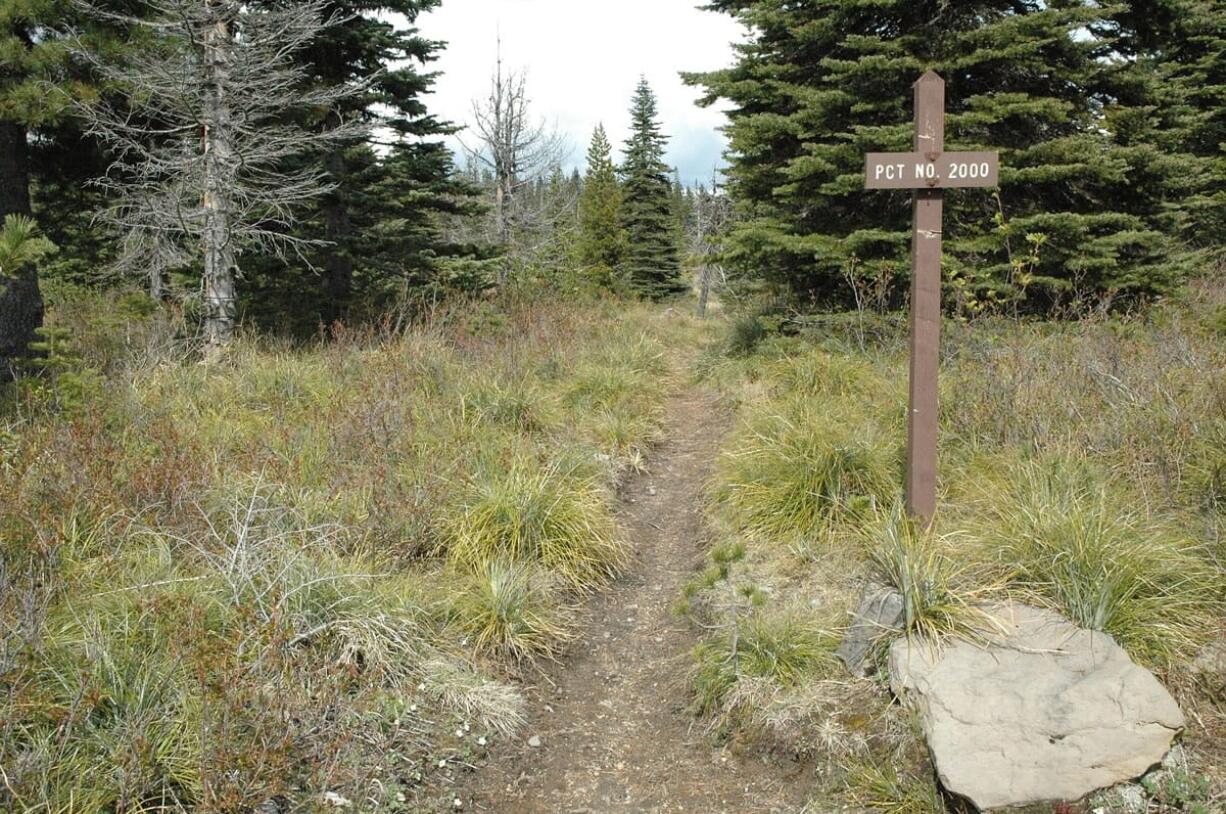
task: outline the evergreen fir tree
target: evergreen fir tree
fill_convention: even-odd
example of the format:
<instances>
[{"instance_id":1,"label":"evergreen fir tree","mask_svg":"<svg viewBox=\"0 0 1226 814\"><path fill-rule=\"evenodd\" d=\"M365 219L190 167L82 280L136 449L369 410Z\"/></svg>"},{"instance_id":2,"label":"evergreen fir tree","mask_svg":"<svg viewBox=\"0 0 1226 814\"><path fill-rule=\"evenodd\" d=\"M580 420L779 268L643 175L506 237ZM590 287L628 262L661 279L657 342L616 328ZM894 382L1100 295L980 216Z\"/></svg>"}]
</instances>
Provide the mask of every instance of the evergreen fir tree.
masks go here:
<instances>
[{"instance_id":1,"label":"evergreen fir tree","mask_svg":"<svg viewBox=\"0 0 1226 814\"><path fill-rule=\"evenodd\" d=\"M80 23L80 9L67 0L0 0L0 16L5 21L0 30L0 52L4 66L0 73L0 224L10 215L29 216L32 212L31 181L36 174L30 148L36 130L43 139L53 135L70 108L73 91L80 90L80 77L71 76L68 44L56 31L65 24ZM43 320L44 306L37 270L31 262L13 270L0 285L0 382L8 378L17 359L24 356Z\"/></svg>"},{"instance_id":2,"label":"evergreen fir tree","mask_svg":"<svg viewBox=\"0 0 1226 814\"><path fill-rule=\"evenodd\" d=\"M1206 262L1198 263L1202 272L1226 260L1226 8L1214 0L1166 0L1178 6L1174 24L1162 29L1166 36L1157 47L1162 59L1159 81L1174 99L1173 148L1188 154L1193 160L1189 186L1179 198L1180 233Z\"/></svg>"},{"instance_id":3,"label":"evergreen fir tree","mask_svg":"<svg viewBox=\"0 0 1226 814\"><path fill-rule=\"evenodd\" d=\"M692 192L682 182L679 169L674 168L671 185L671 202L676 231L679 237L684 245L684 237L692 214L693 204Z\"/></svg>"},{"instance_id":4,"label":"evergreen fir tree","mask_svg":"<svg viewBox=\"0 0 1226 814\"><path fill-rule=\"evenodd\" d=\"M784 4L769 0L716 0L708 8L736 15L754 32L732 68L686 78L707 88L706 102L731 101L729 186L742 217L726 244L725 257L741 274L759 275L815 300L846 302L848 272L906 277L910 241L909 193L863 190L863 156L868 151L911 151L913 138L912 83L925 69L934 68L947 82L946 150L999 150L1002 166L1000 190L961 190L947 196L945 270L980 301L1028 298L1037 307L1084 290L1143 294L1171 290L1179 276L1164 259L1170 243L1161 231L1163 174L1172 167L1154 159L1152 145L1123 144L1105 127L1102 115L1114 51L1107 37L1113 9L1090 3L996 0L950 3L943 0L825 0ZM1020 263L1032 234L1046 235L1036 263Z\"/></svg>"},{"instance_id":5,"label":"evergreen fir tree","mask_svg":"<svg viewBox=\"0 0 1226 814\"><path fill-rule=\"evenodd\" d=\"M317 202L298 228L302 234L326 240L309 258L313 267L288 274L270 264L262 291L252 292L254 309L284 315L287 306L306 325L350 316L355 308L368 312L385 305L388 292L405 290L406 283L432 286L441 280L438 258L460 259L459 247L441 243L440 219L467 207L477 190L457 180L451 156L441 139L457 129L429 113L423 101L435 78L426 68L443 45L421 35L415 24L420 15L438 6L441 0L336 0L327 11L343 22L326 30L299 58L310 81L327 86L357 76L375 76L367 93L346 100L338 108L319 112L318 128L326 129L338 121L360 116L394 137L392 152L380 157L365 140L336 147L322 157L322 167L333 190ZM253 300L272 296L267 303Z\"/></svg>"},{"instance_id":6,"label":"evergreen fir tree","mask_svg":"<svg viewBox=\"0 0 1226 814\"><path fill-rule=\"evenodd\" d=\"M661 132L657 117L657 101L645 78L637 86L631 110L633 131L625 146L625 158L622 168L624 191L622 222L628 241L625 268L631 287L641 295L657 299L687 290L681 271L678 236L674 217L669 171L663 160L666 138Z\"/></svg>"},{"instance_id":7,"label":"evergreen fir tree","mask_svg":"<svg viewBox=\"0 0 1226 814\"><path fill-rule=\"evenodd\" d=\"M478 292L493 286L497 259L492 249L454 241L445 236L449 219L477 216L486 210L474 194L475 187L454 169L451 151L443 142L404 139L394 144L388 156L381 161L377 180L361 205L361 211L371 211L373 223L366 235L367 252L357 270L356 285L368 307L383 310L390 302L408 297L432 299L454 292Z\"/></svg>"},{"instance_id":8,"label":"evergreen fir tree","mask_svg":"<svg viewBox=\"0 0 1226 814\"><path fill-rule=\"evenodd\" d=\"M625 232L621 224L622 191L611 155L611 146L602 125L598 125L593 133L587 156L587 168L579 201L579 225L580 231L577 249L579 263L600 285L611 285L616 271L623 261L627 248Z\"/></svg>"}]
</instances>

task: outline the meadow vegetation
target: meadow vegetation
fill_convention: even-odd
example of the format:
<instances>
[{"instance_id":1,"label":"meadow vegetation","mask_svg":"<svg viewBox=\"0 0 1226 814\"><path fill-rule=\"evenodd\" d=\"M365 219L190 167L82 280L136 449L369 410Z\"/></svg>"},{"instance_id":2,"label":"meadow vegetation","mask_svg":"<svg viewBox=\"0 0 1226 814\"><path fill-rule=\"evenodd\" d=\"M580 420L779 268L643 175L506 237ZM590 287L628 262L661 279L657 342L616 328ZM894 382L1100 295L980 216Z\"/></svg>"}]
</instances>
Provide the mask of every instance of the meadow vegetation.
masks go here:
<instances>
[{"instance_id":1,"label":"meadow vegetation","mask_svg":"<svg viewBox=\"0 0 1226 814\"><path fill-rule=\"evenodd\" d=\"M640 465L656 433L673 363L667 351L691 323L625 303L530 303L508 296L440 310L411 329L334 334L304 346L241 337L222 363L199 364L193 349L170 340L181 333L135 298L61 311L74 339L51 355L63 364L10 390L0 429L0 809L53 814L156 810L249 811L259 806L319 806L329 793L365 810L401 810L433 795L523 720L523 702L515 679L560 650L572 635L577 601L614 575L625 551L612 521L611 500L621 478Z\"/></svg>"},{"instance_id":2,"label":"meadow vegetation","mask_svg":"<svg viewBox=\"0 0 1226 814\"><path fill-rule=\"evenodd\" d=\"M740 417L726 443L710 493L709 513L716 533L709 568L689 585L682 607L707 635L695 652L692 684L695 710L722 738L783 749L814 760L821 782L812 810L847 804L878 812L937 812L946 810L913 719L889 698L883 659L889 637L881 638L875 680L852 680L834 658L834 649L866 582L889 584L903 594L906 635L947 636L985 623L983 603L1009 597L1054 608L1084 627L1111 633L1138 662L1156 671L1189 714L1179 783L1205 791L1177 805L1150 795L1169 810L1208 811L1209 801L1226 799L1222 744L1226 743L1226 698L1198 664L1226 637L1226 337L1226 288L1216 281L1193 284L1185 297L1130 314L1096 311L1062 322L981 317L948 320L943 337L941 505L932 529L917 528L900 510L907 372L906 325L894 314L866 312L799 318L747 314L730 324L727 340L705 353L698 372ZM1149 782L1157 790L1179 779L1163 774Z\"/></svg>"}]
</instances>

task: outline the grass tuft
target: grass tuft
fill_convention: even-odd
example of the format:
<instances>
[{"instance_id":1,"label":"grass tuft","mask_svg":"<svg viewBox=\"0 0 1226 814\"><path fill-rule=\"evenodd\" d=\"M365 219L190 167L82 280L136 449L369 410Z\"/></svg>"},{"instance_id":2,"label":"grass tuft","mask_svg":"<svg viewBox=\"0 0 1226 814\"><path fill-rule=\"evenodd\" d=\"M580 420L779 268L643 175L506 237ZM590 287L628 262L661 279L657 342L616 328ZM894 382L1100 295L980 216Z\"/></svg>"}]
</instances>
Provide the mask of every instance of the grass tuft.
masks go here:
<instances>
[{"instance_id":1,"label":"grass tuft","mask_svg":"<svg viewBox=\"0 0 1226 814\"><path fill-rule=\"evenodd\" d=\"M1110 633L1135 656L1149 664L1165 664L1194 650L1222 613L1226 596L1226 576L1207 561L1199 548L1181 536L1117 503L1083 463L1059 459L1025 465L1017 476L1013 494L997 506L987 540L1015 585L1053 605L1082 627Z\"/></svg>"},{"instance_id":2,"label":"grass tuft","mask_svg":"<svg viewBox=\"0 0 1226 814\"><path fill-rule=\"evenodd\" d=\"M462 589L453 599L452 612L471 645L480 653L522 662L529 662L543 656L550 656L574 634L562 620L563 611L554 595L555 590L546 577L530 565L497 559L487 562L479 572L468 577Z\"/></svg>"},{"instance_id":3,"label":"grass tuft","mask_svg":"<svg viewBox=\"0 0 1226 814\"><path fill-rule=\"evenodd\" d=\"M848 795L874 814L944 814L946 810L937 786L931 777L921 777L901 772L894 765L861 762L851 766L845 779Z\"/></svg>"},{"instance_id":4,"label":"grass tuft","mask_svg":"<svg viewBox=\"0 0 1226 814\"><path fill-rule=\"evenodd\" d=\"M987 617L972 604L961 579L966 567L954 559L947 542L908 517L902 505L897 503L888 513L883 513L864 532L871 562L881 577L902 595L904 610L904 630L908 633L935 639L956 633L972 633Z\"/></svg>"},{"instance_id":5,"label":"grass tuft","mask_svg":"<svg viewBox=\"0 0 1226 814\"><path fill-rule=\"evenodd\" d=\"M499 472L488 466L472 478L459 508L447 522L447 534L443 552L450 561L474 573L484 573L492 562L506 560L538 564L574 589L588 592L611 578L624 555L623 545L616 539L606 493L593 477L552 467L543 468L524 460L516 460Z\"/></svg>"},{"instance_id":6,"label":"grass tuft","mask_svg":"<svg viewBox=\"0 0 1226 814\"><path fill-rule=\"evenodd\" d=\"M729 635L721 635L699 645L696 651L697 665L692 678L696 711L702 716L723 717L728 713L724 703L740 681L764 680L777 689L791 689L832 670L836 663L833 652L838 640L800 612L758 610L733 628Z\"/></svg>"},{"instance_id":7,"label":"grass tuft","mask_svg":"<svg viewBox=\"0 0 1226 814\"><path fill-rule=\"evenodd\" d=\"M735 526L772 537L787 539L818 534L836 520L861 515L888 497L894 490L894 463L881 444L874 442L870 431L842 421L840 416L820 413L814 408L790 406L780 413L771 412L751 418L747 433L722 457L720 500Z\"/></svg>"}]
</instances>

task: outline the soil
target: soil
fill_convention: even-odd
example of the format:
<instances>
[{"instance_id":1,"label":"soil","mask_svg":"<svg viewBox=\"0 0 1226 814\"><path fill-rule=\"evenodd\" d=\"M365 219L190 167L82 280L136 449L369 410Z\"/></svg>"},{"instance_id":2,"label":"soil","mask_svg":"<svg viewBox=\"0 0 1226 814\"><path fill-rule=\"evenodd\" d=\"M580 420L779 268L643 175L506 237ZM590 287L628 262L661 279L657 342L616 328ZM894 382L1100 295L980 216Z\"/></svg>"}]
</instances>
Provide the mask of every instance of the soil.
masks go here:
<instances>
[{"instance_id":1,"label":"soil","mask_svg":"<svg viewBox=\"0 0 1226 814\"><path fill-rule=\"evenodd\" d=\"M696 637L689 624L671 611L687 579L703 565L708 533L703 520L704 491L720 441L730 419L711 393L692 389L675 396L669 404L664 443L655 450L648 470L625 485L619 498L618 521L635 554L619 580L590 603L584 635L558 665L552 666L530 688L529 721L518 741L495 752L492 763L471 777L469 788L460 791L465 810L506 814L618 814L629 811L659 814L789 814L801 810L806 786L802 764L764 754L738 753L717 745L689 711L686 678Z\"/></svg>"}]
</instances>

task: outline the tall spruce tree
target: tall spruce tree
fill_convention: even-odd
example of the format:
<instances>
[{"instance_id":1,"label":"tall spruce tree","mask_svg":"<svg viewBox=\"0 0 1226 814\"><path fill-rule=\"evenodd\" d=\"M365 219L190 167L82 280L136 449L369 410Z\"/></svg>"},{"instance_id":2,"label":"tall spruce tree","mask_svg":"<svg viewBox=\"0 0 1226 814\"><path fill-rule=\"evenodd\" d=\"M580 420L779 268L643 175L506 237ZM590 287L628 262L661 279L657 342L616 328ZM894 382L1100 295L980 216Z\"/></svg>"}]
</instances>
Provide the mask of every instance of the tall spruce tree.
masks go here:
<instances>
[{"instance_id":1,"label":"tall spruce tree","mask_svg":"<svg viewBox=\"0 0 1226 814\"><path fill-rule=\"evenodd\" d=\"M625 157L622 169L624 188L622 219L628 242L624 267L630 284L638 294L657 299L685 291L687 287L681 273L678 231L674 214L669 169L663 160L666 137L661 133L655 96L645 78L638 83L631 108L632 132L625 145Z\"/></svg>"},{"instance_id":2,"label":"tall spruce tree","mask_svg":"<svg viewBox=\"0 0 1226 814\"><path fill-rule=\"evenodd\" d=\"M0 224L9 215L31 215L31 132L56 125L70 104L70 97L64 92L47 93L48 82L65 82L68 51L64 39L56 35L55 27L75 16L73 4L64 0L0 0L0 55L4 55L0 76ZM0 281L0 382L11 376L14 361L24 355L43 319L44 306L36 268L28 261Z\"/></svg>"},{"instance_id":3,"label":"tall spruce tree","mask_svg":"<svg viewBox=\"0 0 1226 814\"><path fill-rule=\"evenodd\" d=\"M450 154L441 139L457 130L430 113L423 100L436 78L427 68L444 45L422 35L415 24L420 15L440 5L441 0L333 0L326 12L339 19L298 56L310 81L326 87L358 77L374 77L366 91L318 113L313 126L323 130L359 115L376 128L378 138L394 137L391 151L375 151L372 141L360 140L334 146L321 160L330 189L304 217L299 232L326 241L308 256L314 269L300 269L288 274L270 267L256 296L287 304L300 324L346 318L356 306L365 311L385 305L389 292L435 283L452 272L439 269L440 258L464 256L458 247L445 244L438 224L441 217L466 209L475 190L456 179ZM269 303L252 302L256 311L266 311Z\"/></svg>"},{"instance_id":4,"label":"tall spruce tree","mask_svg":"<svg viewBox=\"0 0 1226 814\"><path fill-rule=\"evenodd\" d=\"M1187 153L1195 163L1189 188L1179 201L1180 233L1204 262L1200 263L1201 271L1207 271L1226 260L1226 6L1216 0L1166 0L1177 7L1173 24L1160 29L1165 36L1154 48L1160 56L1160 82L1172 97L1176 111L1173 148Z\"/></svg>"},{"instance_id":5,"label":"tall spruce tree","mask_svg":"<svg viewBox=\"0 0 1226 814\"><path fill-rule=\"evenodd\" d=\"M579 203L579 224L580 232L577 248L578 260L588 274L602 285L611 285L616 271L622 263L627 248L626 235L621 223L622 192L607 135L602 125L598 125L593 133L587 156L587 167Z\"/></svg>"},{"instance_id":6,"label":"tall spruce tree","mask_svg":"<svg viewBox=\"0 0 1226 814\"><path fill-rule=\"evenodd\" d=\"M85 4L66 0L0 0L0 223L7 214L34 215L60 249L54 261L57 265L96 268L107 253L97 232L88 226L93 207L101 197L96 190L85 189L85 180L96 176L107 160L95 141L82 134L83 123L73 117L75 103L98 94L98 82L88 63L73 58L74 42L92 51L113 53L142 48L141 37L115 20L86 11ZM0 285L0 381L10 375L13 360L23 356L42 321L44 309L38 270L29 262ZM144 4L133 0L100 0L96 7L137 16L145 13Z\"/></svg>"},{"instance_id":7,"label":"tall spruce tree","mask_svg":"<svg viewBox=\"0 0 1226 814\"><path fill-rule=\"evenodd\" d=\"M1002 167L1000 191L961 190L947 198L945 269L978 299L1029 300L1037 308L1077 292L1113 290L1137 294L1167 291L1178 283L1178 273L1164 260L1168 240L1157 227L1163 207L1154 176L1170 171L1147 146L1121 144L1106 127L1102 115L1117 54L1106 36L1113 24L1110 7L1071 0L969 0L816 0L802 4L771 0L716 0L707 8L735 15L751 28L751 37L730 69L685 77L708 90L704 102L731 101L729 188L743 217L726 243L726 259L743 274L761 275L813 300L846 301L848 273L905 276L910 238L909 193L863 190L863 155L869 151L910 151L913 134L911 84L925 69L934 68L947 82L946 148L1000 150ZM1026 236L1046 235L1036 261Z\"/></svg>"}]
</instances>

